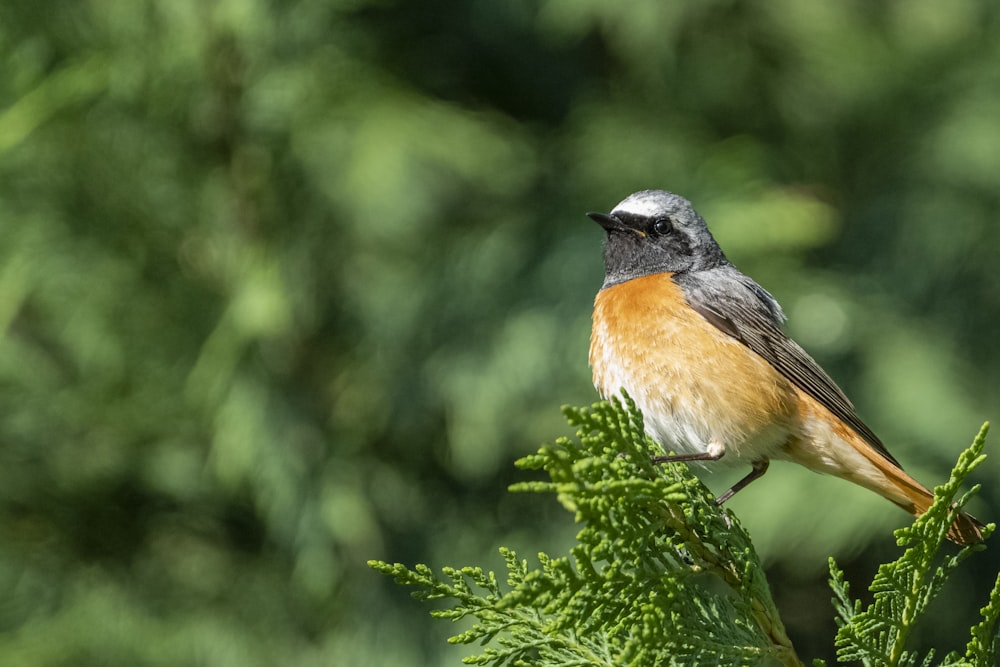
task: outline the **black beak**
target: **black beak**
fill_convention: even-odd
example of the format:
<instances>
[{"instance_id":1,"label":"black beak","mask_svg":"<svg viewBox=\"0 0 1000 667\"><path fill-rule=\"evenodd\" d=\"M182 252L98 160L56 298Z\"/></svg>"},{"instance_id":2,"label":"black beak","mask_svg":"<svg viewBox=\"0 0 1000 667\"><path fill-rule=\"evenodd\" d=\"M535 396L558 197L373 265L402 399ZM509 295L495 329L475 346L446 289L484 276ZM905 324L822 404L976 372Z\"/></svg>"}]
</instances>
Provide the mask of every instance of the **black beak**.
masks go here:
<instances>
[{"instance_id":1,"label":"black beak","mask_svg":"<svg viewBox=\"0 0 1000 667\"><path fill-rule=\"evenodd\" d=\"M628 229L619 219L609 214L594 212L588 212L586 215L599 224L608 232L617 231L624 231Z\"/></svg>"}]
</instances>

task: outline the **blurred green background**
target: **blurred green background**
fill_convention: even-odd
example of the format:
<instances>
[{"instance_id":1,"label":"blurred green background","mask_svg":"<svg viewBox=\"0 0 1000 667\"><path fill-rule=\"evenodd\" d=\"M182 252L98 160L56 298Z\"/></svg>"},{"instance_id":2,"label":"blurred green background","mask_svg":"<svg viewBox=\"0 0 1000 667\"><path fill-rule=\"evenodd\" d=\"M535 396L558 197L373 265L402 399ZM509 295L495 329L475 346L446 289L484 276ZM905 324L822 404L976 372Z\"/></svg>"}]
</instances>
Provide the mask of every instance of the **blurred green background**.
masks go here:
<instances>
[{"instance_id":1,"label":"blurred green background","mask_svg":"<svg viewBox=\"0 0 1000 667\"><path fill-rule=\"evenodd\" d=\"M1000 5L983 0L893 2L512 0L86 1L63 3L5 0L0 15L0 665L455 665L466 652L443 641L454 630L366 565L366 559L502 567L496 546L564 553L576 529L554 499L511 496L512 460L569 431L558 406L595 400L586 361L591 300L601 281L601 230L582 213L607 210L633 190L662 187L692 198L735 263L776 294L790 316L790 331L836 377L906 469L930 485L944 480L958 453L1000 406L1000 224ZM860 587L896 549L889 530L909 520L890 503L850 485L782 463L730 504L759 544L790 633L803 657L831 656L834 626L825 558L834 554ZM996 549L974 557L941 599L919 641L947 649L962 646L1000 561ZM1000 519L1000 454L976 473L985 488L971 510L987 521ZM717 492L745 471L706 475Z\"/></svg>"}]
</instances>

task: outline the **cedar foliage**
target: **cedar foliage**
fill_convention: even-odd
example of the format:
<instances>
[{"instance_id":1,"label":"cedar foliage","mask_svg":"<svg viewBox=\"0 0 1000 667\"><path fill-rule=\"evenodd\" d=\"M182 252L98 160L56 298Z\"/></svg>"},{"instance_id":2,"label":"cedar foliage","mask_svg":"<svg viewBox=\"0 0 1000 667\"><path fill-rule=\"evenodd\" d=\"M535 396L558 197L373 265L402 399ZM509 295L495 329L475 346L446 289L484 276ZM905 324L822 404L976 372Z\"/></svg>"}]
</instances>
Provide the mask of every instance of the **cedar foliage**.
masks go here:
<instances>
[{"instance_id":1,"label":"cedar foliage","mask_svg":"<svg viewBox=\"0 0 1000 667\"><path fill-rule=\"evenodd\" d=\"M506 565L506 581L481 567L444 568L439 576L429 567L370 561L371 566L416 589L413 596L421 600L449 599L452 606L432 611L432 616L454 620L473 619L472 625L449 639L452 644L483 644L482 651L464 658L469 665L669 665L714 664L720 665L803 664L788 638L750 538L730 511L715 504L713 496L683 464L654 465L649 458L661 450L643 431L642 416L630 400L626 405L602 402L590 408L563 408L568 422L578 428L575 439L563 437L516 462L524 470L545 470L550 480L516 483L511 491L554 494L582 527L568 556L554 557L541 552L534 566L506 547L500 550ZM830 561L839 629L836 639L838 661L890 666L969 665L984 667L997 663L997 618L1000 611L1000 588L995 588L982 612L982 622L973 628L965 657L952 652L937 664L932 650L922 659L907 648L907 638L956 567L984 545L969 546L942 560L938 554L955 512L979 489L975 487L954 502L964 478L984 460L985 425L970 448L961 455L949 481L935 490L935 505L911 526L897 531L898 544L907 548L898 560L882 565L869 588L875 599L867 608L852 599L843 573Z\"/></svg>"}]
</instances>

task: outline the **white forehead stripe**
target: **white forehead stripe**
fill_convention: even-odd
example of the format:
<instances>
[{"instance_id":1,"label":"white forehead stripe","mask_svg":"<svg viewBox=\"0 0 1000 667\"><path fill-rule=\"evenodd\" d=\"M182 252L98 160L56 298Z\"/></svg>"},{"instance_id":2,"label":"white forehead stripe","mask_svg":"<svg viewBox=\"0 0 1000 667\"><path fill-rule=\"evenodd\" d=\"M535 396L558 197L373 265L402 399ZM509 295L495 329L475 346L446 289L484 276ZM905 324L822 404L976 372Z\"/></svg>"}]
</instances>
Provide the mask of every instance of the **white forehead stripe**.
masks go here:
<instances>
[{"instance_id":1,"label":"white forehead stripe","mask_svg":"<svg viewBox=\"0 0 1000 667\"><path fill-rule=\"evenodd\" d=\"M613 210L612 214L619 212L645 217L651 217L655 215L662 214L676 207L677 202L680 198L662 191L642 191L631 195L619 203Z\"/></svg>"}]
</instances>

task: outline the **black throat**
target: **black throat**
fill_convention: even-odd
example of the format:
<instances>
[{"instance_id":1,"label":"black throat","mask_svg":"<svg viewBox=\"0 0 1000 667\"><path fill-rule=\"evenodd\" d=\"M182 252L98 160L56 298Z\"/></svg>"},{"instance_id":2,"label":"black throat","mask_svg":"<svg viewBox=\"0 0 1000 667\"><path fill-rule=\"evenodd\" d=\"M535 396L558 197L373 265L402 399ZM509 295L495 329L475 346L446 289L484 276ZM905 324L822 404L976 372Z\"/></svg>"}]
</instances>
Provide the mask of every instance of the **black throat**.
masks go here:
<instances>
[{"instance_id":1,"label":"black throat","mask_svg":"<svg viewBox=\"0 0 1000 667\"><path fill-rule=\"evenodd\" d=\"M648 238L630 231L613 231L607 234L604 247L605 278L603 288L650 275L662 273L682 273L712 269L730 264L721 249L715 242L698 243L689 238L678 235L673 238L664 239L657 243Z\"/></svg>"}]
</instances>

